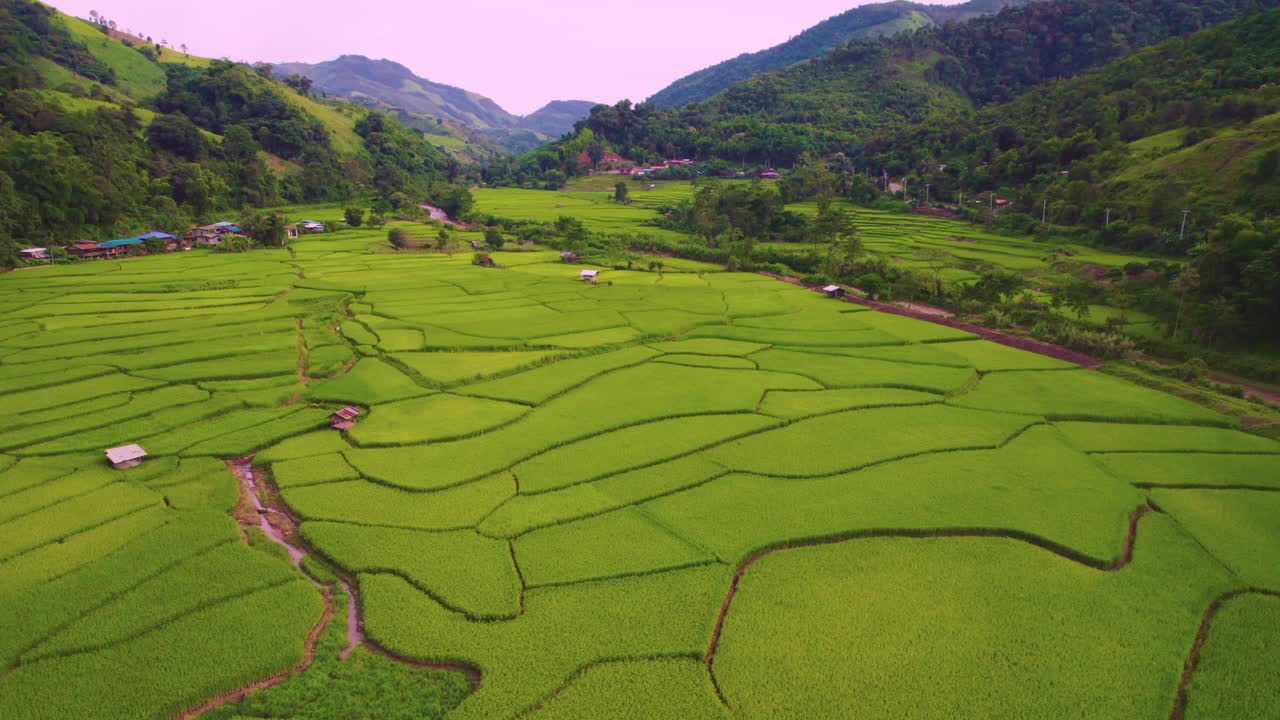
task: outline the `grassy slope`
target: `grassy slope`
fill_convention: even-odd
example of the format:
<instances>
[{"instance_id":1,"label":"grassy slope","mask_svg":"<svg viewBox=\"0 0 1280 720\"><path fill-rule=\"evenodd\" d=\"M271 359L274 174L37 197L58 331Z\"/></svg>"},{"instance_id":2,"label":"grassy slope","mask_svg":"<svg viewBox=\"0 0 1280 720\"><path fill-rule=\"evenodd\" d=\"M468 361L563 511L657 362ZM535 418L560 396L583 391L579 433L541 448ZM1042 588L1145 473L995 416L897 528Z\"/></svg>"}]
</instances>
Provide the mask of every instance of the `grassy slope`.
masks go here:
<instances>
[{"instance_id":1,"label":"grassy slope","mask_svg":"<svg viewBox=\"0 0 1280 720\"><path fill-rule=\"evenodd\" d=\"M1130 146L1136 154L1156 157L1130 165L1110 181L1111 187L1141 203L1157 184L1171 182L1183 187L1192 188L1197 195L1226 203L1245 186L1245 177L1254 170L1264 154L1280 149L1280 113L1274 113L1255 120L1247 126L1220 131L1215 136L1185 148L1181 147L1182 131L1172 131L1149 137Z\"/></svg>"},{"instance_id":2,"label":"grassy slope","mask_svg":"<svg viewBox=\"0 0 1280 720\"><path fill-rule=\"evenodd\" d=\"M59 14L60 19L73 37L83 42L91 53L114 71L119 89L134 100L141 101L154 97L164 90L165 76L162 66L148 59L135 49L127 47L119 41L110 38L90 23L65 14Z\"/></svg>"},{"instance_id":3,"label":"grassy slope","mask_svg":"<svg viewBox=\"0 0 1280 720\"><path fill-rule=\"evenodd\" d=\"M197 67L208 66L210 59L186 55L168 48L162 48L159 62L152 61L136 50L105 34L95 26L78 18L59 13L58 17L74 38L82 41L93 55L115 71L118 87L101 86L109 95L118 96L119 101L144 102L163 92L165 84L164 63L186 64ZM348 155L361 152L364 143L354 130L354 122L365 114L365 110L355 105L328 102L302 96L285 88L278 88L279 95L289 103L318 120L332 135L335 150ZM42 58L39 69L49 87L57 87L65 83L77 84L87 88L96 84ZM77 110L107 104L103 102L78 98L60 93L56 100L66 109ZM268 158L279 173L287 174L296 170L290 164ZM155 114L145 109L134 109L144 124L149 124Z\"/></svg>"}]
</instances>

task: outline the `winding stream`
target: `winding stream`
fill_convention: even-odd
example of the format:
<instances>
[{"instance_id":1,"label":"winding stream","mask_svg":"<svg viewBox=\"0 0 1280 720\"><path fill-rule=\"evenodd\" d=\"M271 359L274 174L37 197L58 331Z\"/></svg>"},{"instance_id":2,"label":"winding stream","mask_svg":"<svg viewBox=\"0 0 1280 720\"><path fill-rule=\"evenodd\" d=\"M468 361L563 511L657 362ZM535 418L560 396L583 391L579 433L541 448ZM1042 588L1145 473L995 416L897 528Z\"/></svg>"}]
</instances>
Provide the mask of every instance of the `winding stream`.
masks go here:
<instances>
[{"instance_id":1,"label":"winding stream","mask_svg":"<svg viewBox=\"0 0 1280 720\"><path fill-rule=\"evenodd\" d=\"M295 566L314 584L321 589L326 587L302 568L302 559L308 555L307 550L289 542L283 529L269 521L272 516L279 518L280 524L293 527L295 520L287 514L275 508L264 505L257 492L258 487L252 465L252 458L232 460L228 463L239 482L242 496L250 500L258 516L258 527L268 539L284 548ZM340 659L344 659L358 646L364 642L365 637L361 628L355 592L346 580L339 578L338 583L347 597L347 646L340 654Z\"/></svg>"}]
</instances>

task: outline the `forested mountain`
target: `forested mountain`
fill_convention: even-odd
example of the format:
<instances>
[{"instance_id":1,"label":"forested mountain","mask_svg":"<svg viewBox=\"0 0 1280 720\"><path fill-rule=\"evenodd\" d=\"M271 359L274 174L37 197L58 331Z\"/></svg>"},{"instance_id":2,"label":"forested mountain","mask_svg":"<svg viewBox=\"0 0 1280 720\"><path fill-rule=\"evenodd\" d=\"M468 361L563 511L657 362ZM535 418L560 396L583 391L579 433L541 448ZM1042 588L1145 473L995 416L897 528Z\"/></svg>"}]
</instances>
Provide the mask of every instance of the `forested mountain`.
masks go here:
<instances>
[{"instance_id":1,"label":"forested mountain","mask_svg":"<svg viewBox=\"0 0 1280 720\"><path fill-rule=\"evenodd\" d=\"M823 155L838 152L856 161L863 157L865 143L888 132L925 122L949 128L979 108L1005 102L1050 79L1070 77L1166 39L1190 33L1236 17L1255 5L1275 7L1280 0L1218 0L1192 5L1172 0L1060 0L1004 9L999 14L874 40L857 40L819 60L751 78L706 101L667 111L649 103L595 108L574 137L526 155L510 169L509 179L517 182L552 170L571 175L583 170L576 163L584 150L596 144L642 162L680 156L716 161L709 169L745 164L789 166L804 154Z\"/></svg>"},{"instance_id":2,"label":"forested mountain","mask_svg":"<svg viewBox=\"0 0 1280 720\"><path fill-rule=\"evenodd\" d=\"M737 82L745 80L760 73L783 69L795 64L819 58L860 38L873 38L951 22L963 22L984 14L994 13L1005 7L1024 4L1030 0L973 0L959 5L941 6L897 0L890 2L859 6L824 21L777 46L757 52L744 54L681 78L647 100L660 107L675 107L708 99Z\"/></svg>"},{"instance_id":3,"label":"forested mountain","mask_svg":"<svg viewBox=\"0 0 1280 720\"><path fill-rule=\"evenodd\" d=\"M935 117L870 137L861 163L918 185L931 184L935 198L956 199L960 191L995 191L1035 217L1047 217L1059 224L1104 228L1107 243L1134 249L1184 253L1199 235L1177 237L1185 209L1192 228L1206 228L1227 211L1266 216L1280 209L1280 19L1280 10L1261 11L1186 37L1175 38L1079 76L1039 85L1013 100L945 120Z\"/></svg>"},{"instance_id":4,"label":"forested mountain","mask_svg":"<svg viewBox=\"0 0 1280 720\"><path fill-rule=\"evenodd\" d=\"M14 237L30 244L60 244L81 237L103 239L147 229L178 231L218 213L279 203L346 199L360 193L376 192L385 206L449 192L444 185L457 170L456 163L396 120L348 103L320 102L300 88L279 83L261 68L182 55L157 45L141 44L94 24L67 17L31 0L10 0L0 6L0 243L0 261L8 260Z\"/></svg>"},{"instance_id":5,"label":"forested mountain","mask_svg":"<svg viewBox=\"0 0 1280 720\"><path fill-rule=\"evenodd\" d=\"M354 99L369 98L422 115L441 117L478 129L515 127L519 119L488 98L460 88L433 82L417 76L404 65L385 59L376 60L358 55L343 55L334 60L314 64L298 63L275 63L272 70L279 76L300 75L310 79L314 88L328 94Z\"/></svg>"},{"instance_id":6,"label":"forested mountain","mask_svg":"<svg viewBox=\"0 0 1280 720\"><path fill-rule=\"evenodd\" d=\"M484 133L499 142L508 134L500 131L531 131L546 139L554 139L572 130L575 123L586 116L594 103L582 101L555 101L524 118L511 114L487 97L459 88L431 81L418 76L401 64L388 60L375 60L359 55L344 55L334 60L316 64L280 63L273 66L274 73L282 77L297 75L310 79L316 90L369 105L381 105L432 118L441 118Z\"/></svg>"}]
</instances>

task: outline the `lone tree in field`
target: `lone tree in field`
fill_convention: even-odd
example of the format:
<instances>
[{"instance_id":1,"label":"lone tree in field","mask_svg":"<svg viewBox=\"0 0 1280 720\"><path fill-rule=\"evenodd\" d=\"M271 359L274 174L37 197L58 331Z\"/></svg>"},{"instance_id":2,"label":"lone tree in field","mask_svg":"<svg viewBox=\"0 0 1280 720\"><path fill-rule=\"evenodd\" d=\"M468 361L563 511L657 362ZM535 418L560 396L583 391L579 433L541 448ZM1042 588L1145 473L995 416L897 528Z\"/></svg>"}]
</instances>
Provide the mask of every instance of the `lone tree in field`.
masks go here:
<instances>
[{"instance_id":1,"label":"lone tree in field","mask_svg":"<svg viewBox=\"0 0 1280 720\"><path fill-rule=\"evenodd\" d=\"M359 227L363 224L365 212L363 209L353 207L345 209L344 217L349 227Z\"/></svg>"},{"instance_id":2,"label":"lone tree in field","mask_svg":"<svg viewBox=\"0 0 1280 720\"><path fill-rule=\"evenodd\" d=\"M397 247L403 247L407 240L407 233L401 228L395 227L388 230L387 236L390 243Z\"/></svg>"},{"instance_id":3,"label":"lone tree in field","mask_svg":"<svg viewBox=\"0 0 1280 720\"><path fill-rule=\"evenodd\" d=\"M628 202L628 195L629 191L626 182L620 181L615 184L614 201L620 204L624 204Z\"/></svg>"},{"instance_id":4,"label":"lone tree in field","mask_svg":"<svg viewBox=\"0 0 1280 720\"><path fill-rule=\"evenodd\" d=\"M491 226L486 228L485 233L485 242L488 247L493 250L499 250L503 247L504 239L499 228Z\"/></svg>"}]
</instances>

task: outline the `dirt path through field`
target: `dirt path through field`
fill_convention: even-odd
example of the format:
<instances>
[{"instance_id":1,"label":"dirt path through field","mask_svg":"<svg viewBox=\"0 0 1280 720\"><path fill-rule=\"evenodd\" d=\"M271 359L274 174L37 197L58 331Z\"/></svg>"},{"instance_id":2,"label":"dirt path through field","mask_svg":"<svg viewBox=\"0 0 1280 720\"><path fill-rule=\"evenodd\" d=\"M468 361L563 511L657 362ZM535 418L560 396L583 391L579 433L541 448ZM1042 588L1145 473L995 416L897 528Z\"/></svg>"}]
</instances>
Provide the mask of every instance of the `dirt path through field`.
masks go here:
<instances>
[{"instance_id":1,"label":"dirt path through field","mask_svg":"<svg viewBox=\"0 0 1280 720\"><path fill-rule=\"evenodd\" d=\"M302 566L302 561L310 552L297 541L298 521L287 509L273 488L259 483L253 468L253 456L225 460L226 467L236 476L240 498L232 514L239 527L242 542L249 544L248 529L258 528L267 538L285 549L291 561L323 594L324 612L305 640L303 658L288 670L216 696L196 707L175 716L178 720L190 720L225 704L242 700L252 692L272 687L293 675L303 672L313 663L317 640L335 616L335 607L332 599L333 585L326 585L310 575ZM346 579L339 577L335 585L347 595L347 645L340 653L339 660L344 660L359 646L399 662L418 667L448 670L465 673L475 689L480 687L481 673L477 668L454 664L420 662L399 657L368 641L363 632L357 593Z\"/></svg>"},{"instance_id":2,"label":"dirt path through field","mask_svg":"<svg viewBox=\"0 0 1280 720\"><path fill-rule=\"evenodd\" d=\"M447 213L441 208L424 203L420 203L421 208L428 211L430 219L460 229L467 229L467 226L449 217Z\"/></svg>"},{"instance_id":3,"label":"dirt path through field","mask_svg":"<svg viewBox=\"0 0 1280 720\"><path fill-rule=\"evenodd\" d=\"M284 510L263 503L258 493L259 488L252 465L252 457L226 460L228 468L236 475L240 490L241 500L235 511L235 515L242 528L256 527L261 530L268 539L284 548L295 566L318 587L328 590L326 586L310 576L302 567L302 560L309 552L296 543L298 523L294 517ZM358 606L354 591L346 581L340 579L338 584L348 597L348 626L347 633L348 645L341 654L343 658L365 640L358 621ZM270 489L263 487L264 494L271 498Z\"/></svg>"}]
</instances>

